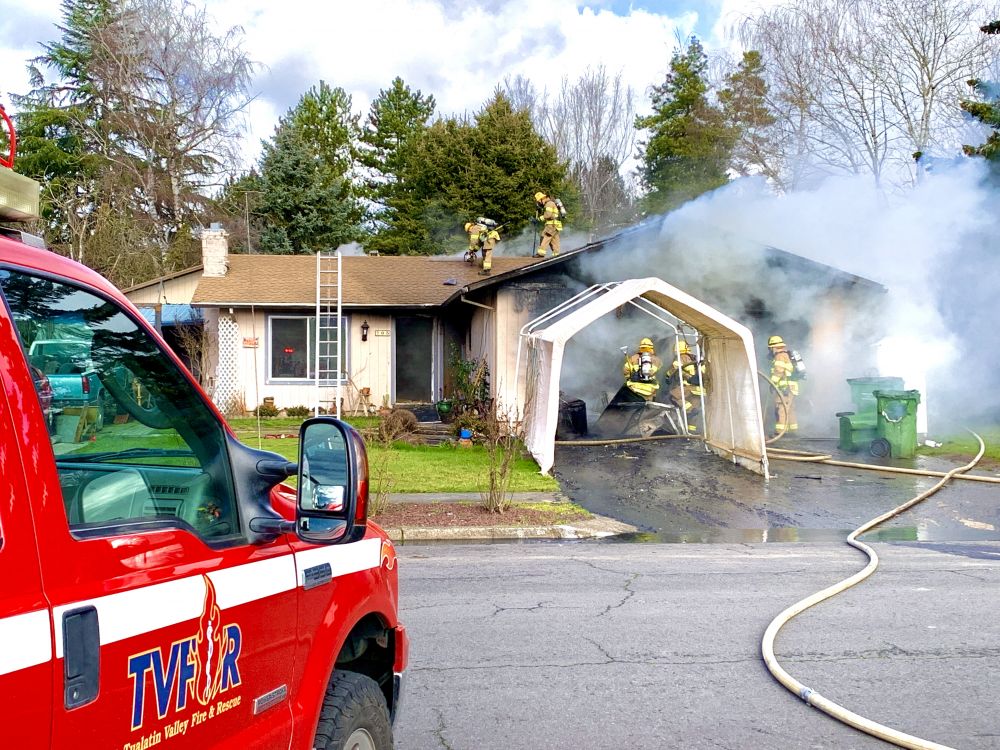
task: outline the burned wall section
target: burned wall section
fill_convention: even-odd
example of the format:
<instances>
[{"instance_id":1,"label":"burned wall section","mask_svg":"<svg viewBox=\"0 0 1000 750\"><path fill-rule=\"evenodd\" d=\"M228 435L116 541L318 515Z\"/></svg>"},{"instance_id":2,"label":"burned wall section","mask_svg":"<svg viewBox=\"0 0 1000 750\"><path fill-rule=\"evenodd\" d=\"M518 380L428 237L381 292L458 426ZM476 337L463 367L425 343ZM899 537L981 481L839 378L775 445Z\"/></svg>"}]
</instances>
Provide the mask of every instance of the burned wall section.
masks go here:
<instances>
[{"instance_id":1,"label":"burned wall section","mask_svg":"<svg viewBox=\"0 0 1000 750\"><path fill-rule=\"evenodd\" d=\"M650 276L655 276L692 295L749 327L754 333L760 370L768 372L767 337L778 333L805 357L810 373L802 388L800 423L808 434L835 435L835 412L851 406L846 378L876 374L876 343L884 334L881 311L886 297L884 286L782 250L735 238L695 242L664 234L658 224L651 223L622 237L601 243L564 265L566 287L580 289L598 283ZM569 396L586 400L589 413L599 412L605 398L621 385L622 346L634 353L641 338L652 337L662 358L667 362L674 335L670 329L629 305L578 334L567 348L561 389ZM763 381L760 388L765 402L771 395Z\"/></svg>"}]
</instances>

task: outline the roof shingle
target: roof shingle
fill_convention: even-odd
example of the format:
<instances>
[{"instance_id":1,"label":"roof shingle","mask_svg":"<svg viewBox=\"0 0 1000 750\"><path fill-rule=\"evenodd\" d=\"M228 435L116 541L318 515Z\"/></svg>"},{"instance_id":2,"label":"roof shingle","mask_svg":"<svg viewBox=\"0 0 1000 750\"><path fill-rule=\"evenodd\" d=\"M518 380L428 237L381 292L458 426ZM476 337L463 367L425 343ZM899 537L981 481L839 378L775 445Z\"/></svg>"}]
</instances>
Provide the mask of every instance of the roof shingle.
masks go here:
<instances>
[{"instance_id":1,"label":"roof shingle","mask_svg":"<svg viewBox=\"0 0 1000 750\"><path fill-rule=\"evenodd\" d=\"M402 306L441 305L460 288L485 279L478 275L479 266L454 257L402 256L344 256L342 270L342 304L353 306L383 305ZM228 255L229 269L225 277L201 277L191 304L214 305L314 305L316 301L316 256ZM522 268L541 260L527 257L493 257L493 277Z\"/></svg>"}]
</instances>

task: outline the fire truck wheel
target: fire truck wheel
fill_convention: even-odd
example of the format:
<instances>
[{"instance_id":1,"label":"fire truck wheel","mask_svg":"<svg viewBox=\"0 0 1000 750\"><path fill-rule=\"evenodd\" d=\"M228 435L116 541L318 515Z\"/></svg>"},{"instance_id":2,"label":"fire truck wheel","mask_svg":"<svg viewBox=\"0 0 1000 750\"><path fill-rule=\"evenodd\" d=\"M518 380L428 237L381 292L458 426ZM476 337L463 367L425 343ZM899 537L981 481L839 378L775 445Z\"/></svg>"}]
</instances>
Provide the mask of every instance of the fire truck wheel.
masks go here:
<instances>
[{"instance_id":1,"label":"fire truck wheel","mask_svg":"<svg viewBox=\"0 0 1000 750\"><path fill-rule=\"evenodd\" d=\"M346 671L336 671L325 695L313 747L319 750L391 750L393 745L389 716L384 696L375 681L362 674Z\"/></svg>"}]
</instances>

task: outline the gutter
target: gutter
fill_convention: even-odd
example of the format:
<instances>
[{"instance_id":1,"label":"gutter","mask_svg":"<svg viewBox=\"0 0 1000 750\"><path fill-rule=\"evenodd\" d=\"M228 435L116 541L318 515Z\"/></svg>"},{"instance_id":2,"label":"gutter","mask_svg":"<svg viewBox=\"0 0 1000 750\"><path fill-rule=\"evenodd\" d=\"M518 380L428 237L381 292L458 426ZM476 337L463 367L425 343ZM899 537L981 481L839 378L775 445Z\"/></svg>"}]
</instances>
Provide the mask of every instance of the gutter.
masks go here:
<instances>
[{"instance_id":1,"label":"gutter","mask_svg":"<svg viewBox=\"0 0 1000 750\"><path fill-rule=\"evenodd\" d=\"M467 299L464 294L460 296L460 301L484 309L491 311L495 311L494 307L471 300Z\"/></svg>"}]
</instances>

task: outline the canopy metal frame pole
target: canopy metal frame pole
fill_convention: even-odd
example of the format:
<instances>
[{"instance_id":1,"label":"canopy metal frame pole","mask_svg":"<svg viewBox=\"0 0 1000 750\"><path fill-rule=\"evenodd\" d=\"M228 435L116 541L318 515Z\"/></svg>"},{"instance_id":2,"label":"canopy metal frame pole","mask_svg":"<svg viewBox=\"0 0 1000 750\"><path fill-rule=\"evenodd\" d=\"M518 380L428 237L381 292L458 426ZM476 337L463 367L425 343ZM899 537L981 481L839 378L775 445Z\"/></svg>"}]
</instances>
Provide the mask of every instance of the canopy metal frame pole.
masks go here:
<instances>
[{"instance_id":1,"label":"canopy metal frame pole","mask_svg":"<svg viewBox=\"0 0 1000 750\"><path fill-rule=\"evenodd\" d=\"M516 355L514 385L515 395L519 386L520 369L522 348L523 341L532 334L537 326L559 315L593 296L604 293L617 286L621 282L611 282L592 286L523 325L519 331L518 343Z\"/></svg>"}]
</instances>

